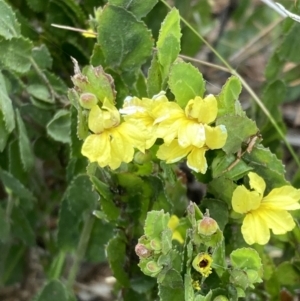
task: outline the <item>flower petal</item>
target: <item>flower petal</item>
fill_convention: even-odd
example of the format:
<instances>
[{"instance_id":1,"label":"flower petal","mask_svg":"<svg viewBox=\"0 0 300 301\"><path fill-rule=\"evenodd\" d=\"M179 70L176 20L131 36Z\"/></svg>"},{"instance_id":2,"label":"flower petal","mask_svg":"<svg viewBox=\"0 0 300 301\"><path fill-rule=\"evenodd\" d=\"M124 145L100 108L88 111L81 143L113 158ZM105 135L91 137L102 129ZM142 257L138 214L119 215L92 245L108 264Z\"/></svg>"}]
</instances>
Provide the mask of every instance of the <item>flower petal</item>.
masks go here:
<instances>
[{"instance_id":1,"label":"flower petal","mask_svg":"<svg viewBox=\"0 0 300 301\"><path fill-rule=\"evenodd\" d=\"M187 160L187 166L196 172L200 172L203 174L206 172L207 168L207 162L205 157L205 153L207 149L203 147L204 148L199 148L193 147L191 153L188 155Z\"/></svg>"},{"instance_id":2,"label":"flower petal","mask_svg":"<svg viewBox=\"0 0 300 301\"><path fill-rule=\"evenodd\" d=\"M193 145L200 148L204 146L205 140L205 132L203 124L195 123L197 122L187 120L187 121L181 123L181 125L178 130L178 144L184 148Z\"/></svg>"},{"instance_id":3,"label":"flower petal","mask_svg":"<svg viewBox=\"0 0 300 301\"><path fill-rule=\"evenodd\" d=\"M89 113L88 120L88 126L91 131L97 134L99 134L103 132L104 128L103 117L103 113L99 106L95 105L97 106L93 106Z\"/></svg>"},{"instance_id":4,"label":"flower petal","mask_svg":"<svg viewBox=\"0 0 300 301\"><path fill-rule=\"evenodd\" d=\"M263 218L258 214L259 210L255 210L247 214L245 218L244 219L243 224L241 228L242 234L247 244L251 245L255 243L259 244L264 245L269 241L270 237L270 232L268 226Z\"/></svg>"},{"instance_id":5,"label":"flower petal","mask_svg":"<svg viewBox=\"0 0 300 301\"><path fill-rule=\"evenodd\" d=\"M234 190L232 198L232 205L233 209L235 212L243 214L251 211L257 209L260 205L262 198L256 191L249 191L244 185L240 185Z\"/></svg>"},{"instance_id":6,"label":"flower petal","mask_svg":"<svg viewBox=\"0 0 300 301\"><path fill-rule=\"evenodd\" d=\"M206 144L208 148L213 149L217 149L221 148L225 145L227 138L227 131L225 126L221 125L215 127L211 127L207 125L205 125Z\"/></svg>"},{"instance_id":7,"label":"flower petal","mask_svg":"<svg viewBox=\"0 0 300 301\"><path fill-rule=\"evenodd\" d=\"M264 219L265 223L267 224L268 228L272 229L272 230L275 235L284 234L289 231L290 231L295 227L295 223L291 215L291 214L284 210L270 210L270 208L264 204L262 204L258 210L256 210L261 218Z\"/></svg>"},{"instance_id":8,"label":"flower petal","mask_svg":"<svg viewBox=\"0 0 300 301\"><path fill-rule=\"evenodd\" d=\"M173 163L178 161L182 158L186 156L190 152L192 147L184 148L180 147L177 140L173 140L169 145L164 144L160 146L156 155L158 156L156 157L162 160L166 160L167 163Z\"/></svg>"},{"instance_id":9,"label":"flower petal","mask_svg":"<svg viewBox=\"0 0 300 301\"><path fill-rule=\"evenodd\" d=\"M249 172L248 175L250 181L249 183L251 188L258 192L261 196L263 196L266 186L264 179L257 174L253 172Z\"/></svg>"},{"instance_id":10,"label":"flower petal","mask_svg":"<svg viewBox=\"0 0 300 301\"><path fill-rule=\"evenodd\" d=\"M295 188L291 186L286 185L279 188L274 189L263 199L262 203L268 205L269 208L278 209L291 210L295 210L300 209L300 203L299 205L300 195L300 190Z\"/></svg>"},{"instance_id":11,"label":"flower petal","mask_svg":"<svg viewBox=\"0 0 300 301\"><path fill-rule=\"evenodd\" d=\"M82 148L81 153L85 156L91 161L89 162L94 162L98 161L100 165L101 166L105 166L107 161L110 157L110 146L109 139L110 141L109 135L105 132L101 133L103 134L97 134L99 135L94 134L87 137L84 142Z\"/></svg>"}]
</instances>

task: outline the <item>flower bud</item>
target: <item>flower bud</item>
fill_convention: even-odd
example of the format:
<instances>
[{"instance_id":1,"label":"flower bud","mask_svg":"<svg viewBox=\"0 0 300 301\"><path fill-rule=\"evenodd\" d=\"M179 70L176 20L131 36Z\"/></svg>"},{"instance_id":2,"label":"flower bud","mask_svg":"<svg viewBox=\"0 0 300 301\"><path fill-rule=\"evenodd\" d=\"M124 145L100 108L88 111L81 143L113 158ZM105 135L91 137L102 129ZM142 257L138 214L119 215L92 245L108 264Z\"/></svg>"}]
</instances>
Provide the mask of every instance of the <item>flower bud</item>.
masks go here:
<instances>
[{"instance_id":1,"label":"flower bud","mask_svg":"<svg viewBox=\"0 0 300 301\"><path fill-rule=\"evenodd\" d=\"M212 300L215 301L229 301L227 297L223 295L220 295L216 297Z\"/></svg>"},{"instance_id":2,"label":"flower bud","mask_svg":"<svg viewBox=\"0 0 300 301\"><path fill-rule=\"evenodd\" d=\"M209 236L213 235L219 228L217 222L213 219L207 216L198 222L198 232L200 235Z\"/></svg>"},{"instance_id":3,"label":"flower bud","mask_svg":"<svg viewBox=\"0 0 300 301\"><path fill-rule=\"evenodd\" d=\"M150 246L152 250L159 251L161 250L161 241L157 239L152 239L150 242Z\"/></svg>"},{"instance_id":4,"label":"flower bud","mask_svg":"<svg viewBox=\"0 0 300 301\"><path fill-rule=\"evenodd\" d=\"M99 102L97 98L94 94L90 93L87 92L80 95L79 101L81 106L86 109L90 109Z\"/></svg>"},{"instance_id":5,"label":"flower bud","mask_svg":"<svg viewBox=\"0 0 300 301\"><path fill-rule=\"evenodd\" d=\"M140 243L138 243L135 247L135 251L136 253L139 258L149 258L147 257L151 256L151 250L147 249L146 246Z\"/></svg>"},{"instance_id":6,"label":"flower bud","mask_svg":"<svg viewBox=\"0 0 300 301\"><path fill-rule=\"evenodd\" d=\"M158 265L155 261L149 261L146 265L146 267L150 273L155 274L159 273L162 269L163 267Z\"/></svg>"}]
</instances>

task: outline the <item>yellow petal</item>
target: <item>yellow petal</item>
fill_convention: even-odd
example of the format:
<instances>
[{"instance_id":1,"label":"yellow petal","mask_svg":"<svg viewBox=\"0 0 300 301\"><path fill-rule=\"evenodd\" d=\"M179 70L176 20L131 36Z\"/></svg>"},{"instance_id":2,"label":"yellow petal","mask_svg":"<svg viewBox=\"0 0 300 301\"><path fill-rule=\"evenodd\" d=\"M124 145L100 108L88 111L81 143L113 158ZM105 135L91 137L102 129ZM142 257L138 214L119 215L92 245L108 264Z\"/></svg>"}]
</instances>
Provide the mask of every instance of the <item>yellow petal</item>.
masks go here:
<instances>
[{"instance_id":1,"label":"yellow petal","mask_svg":"<svg viewBox=\"0 0 300 301\"><path fill-rule=\"evenodd\" d=\"M178 231L174 231L172 236L172 240L176 240L181 244L185 243L184 242L184 240L180 232Z\"/></svg>"},{"instance_id":2,"label":"yellow petal","mask_svg":"<svg viewBox=\"0 0 300 301\"><path fill-rule=\"evenodd\" d=\"M168 228L170 228L173 232L176 229L179 224L179 219L176 215L172 215L169 220L168 224Z\"/></svg>"},{"instance_id":3,"label":"yellow petal","mask_svg":"<svg viewBox=\"0 0 300 301\"><path fill-rule=\"evenodd\" d=\"M248 175L250 181L249 183L251 188L258 192L261 196L263 196L266 186L264 179L255 173L253 172L249 172Z\"/></svg>"},{"instance_id":4,"label":"yellow petal","mask_svg":"<svg viewBox=\"0 0 300 301\"><path fill-rule=\"evenodd\" d=\"M178 144L184 148L189 146L192 145L202 148L205 142L205 133L204 126L201 124L188 120L184 120L181 124L178 130Z\"/></svg>"},{"instance_id":5,"label":"yellow petal","mask_svg":"<svg viewBox=\"0 0 300 301\"><path fill-rule=\"evenodd\" d=\"M185 148L180 147L177 140L173 140L169 145L164 144L159 147L157 154L156 153L158 159L164 160L168 163L173 163L178 161L182 158L186 156L191 150L191 147Z\"/></svg>"},{"instance_id":6,"label":"yellow petal","mask_svg":"<svg viewBox=\"0 0 300 301\"><path fill-rule=\"evenodd\" d=\"M234 190L232 198L232 205L233 209L235 212L243 214L249 212L249 211L257 209L260 205L262 198L256 191L249 191L245 186L241 185Z\"/></svg>"},{"instance_id":7,"label":"yellow petal","mask_svg":"<svg viewBox=\"0 0 300 301\"><path fill-rule=\"evenodd\" d=\"M200 172L203 174L206 172L207 168L207 162L205 156L206 148L199 148L193 147L192 151L191 152L188 156L187 159L187 166L196 172Z\"/></svg>"},{"instance_id":8,"label":"yellow petal","mask_svg":"<svg viewBox=\"0 0 300 301\"><path fill-rule=\"evenodd\" d=\"M248 213L244 219L241 230L244 238L247 244L251 245L255 243L259 244L264 245L269 241L270 237L270 232L268 227L264 219L259 216L261 215L257 214L258 210Z\"/></svg>"},{"instance_id":9,"label":"yellow petal","mask_svg":"<svg viewBox=\"0 0 300 301\"><path fill-rule=\"evenodd\" d=\"M206 142L206 146L211 149L217 149L221 148L225 145L227 138L227 131L225 126L221 125L214 127L212 127L205 125Z\"/></svg>"},{"instance_id":10,"label":"yellow petal","mask_svg":"<svg viewBox=\"0 0 300 301\"><path fill-rule=\"evenodd\" d=\"M103 111L103 121L104 127L105 129L109 129L116 126L120 123L120 114L116 107L114 106L112 102L111 102L106 98L105 97L102 108L103 109L106 111Z\"/></svg>"},{"instance_id":11,"label":"yellow petal","mask_svg":"<svg viewBox=\"0 0 300 301\"><path fill-rule=\"evenodd\" d=\"M81 153L85 156L92 162L100 161L101 162L107 162L107 161L110 157L110 150L109 137L107 133L103 132L102 134L98 134L98 135L94 134L87 137L84 142L82 148Z\"/></svg>"},{"instance_id":12,"label":"yellow petal","mask_svg":"<svg viewBox=\"0 0 300 301\"><path fill-rule=\"evenodd\" d=\"M295 223L291 215L291 214L284 210L272 210L267 206L263 205L257 210L256 210L262 219L264 219L265 223L267 224L268 228L272 229L273 233L277 235L281 234L285 234L286 232L290 231L295 227Z\"/></svg>"},{"instance_id":13,"label":"yellow petal","mask_svg":"<svg viewBox=\"0 0 300 301\"><path fill-rule=\"evenodd\" d=\"M185 109L186 116L190 118L196 119L199 121L197 122L208 124L214 121L216 118L218 110L217 106L217 102L216 98L212 95L208 95L203 99L200 97L195 97L195 99L190 100L187 105Z\"/></svg>"},{"instance_id":14,"label":"yellow petal","mask_svg":"<svg viewBox=\"0 0 300 301\"><path fill-rule=\"evenodd\" d=\"M300 190L288 185L282 187L273 189L263 200L262 203L268 205L270 209L271 208L275 209L294 210L300 209L300 203L299 205L300 195Z\"/></svg>"},{"instance_id":15,"label":"yellow petal","mask_svg":"<svg viewBox=\"0 0 300 301\"><path fill-rule=\"evenodd\" d=\"M103 132L104 128L103 117L103 113L99 106L95 105L97 106L93 106L89 113L88 122L89 129L93 132L97 134L99 134Z\"/></svg>"}]
</instances>

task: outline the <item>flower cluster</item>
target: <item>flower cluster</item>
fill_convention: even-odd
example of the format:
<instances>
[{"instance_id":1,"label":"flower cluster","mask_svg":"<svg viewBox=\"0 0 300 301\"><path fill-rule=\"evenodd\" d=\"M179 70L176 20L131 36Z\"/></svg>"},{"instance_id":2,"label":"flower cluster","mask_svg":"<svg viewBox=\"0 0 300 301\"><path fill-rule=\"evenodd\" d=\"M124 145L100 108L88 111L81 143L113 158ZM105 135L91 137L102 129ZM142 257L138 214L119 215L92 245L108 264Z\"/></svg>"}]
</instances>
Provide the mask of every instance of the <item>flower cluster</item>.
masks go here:
<instances>
[{"instance_id":1,"label":"flower cluster","mask_svg":"<svg viewBox=\"0 0 300 301\"><path fill-rule=\"evenodd\" d=\"M217 126L210 126L216 119L218 110L217 101L213 95L209 95L204 98L196 97L188 102L184 110L175 102L169 101L163 91L151 99L147 98L126 97L123 107L119 112L112 103L105 99L101 108L97 105L92 106L89 115L88 122L89 128L92 134L88 136L84 142L82 149L82 154L87 157L92 162L97 162L101 167L109 166L113 169L118 168L122 162L128 163L132 161L135 148L143 152L153 146L157 138L162 138L164 142L159 148L156 156L167 163L174 163L187 156L187 163L190 168L197 172L205 173L207 169L207 165L205 156L205 152L210 149L218 149L223 147L227 138L227 132L225 127L221 125Z\"/></svg>"},{"instance_id":2,"label":"flower cluster","mask_svg":"<svg viewBox=\"0 0 300 301\"><path fill-rule=\"evenodd\" d=\"M264 197L264 193L266 186L265 181L255 173L251 172L248 175L249 179L249 183L252 190L248 190L245 186L241 185L237 187L233 193L232 202L233 211L245 215L241 230L245 241L250 245L256 243L264 245L270 240L270 228L275 235L284 234L291 230L295 227L295 223L291 215L287 210L295 210L300 209L300 205L298 202L300 198L300 190L288 185L273 189L268 195Z\"/></svg>"}]
</instances>

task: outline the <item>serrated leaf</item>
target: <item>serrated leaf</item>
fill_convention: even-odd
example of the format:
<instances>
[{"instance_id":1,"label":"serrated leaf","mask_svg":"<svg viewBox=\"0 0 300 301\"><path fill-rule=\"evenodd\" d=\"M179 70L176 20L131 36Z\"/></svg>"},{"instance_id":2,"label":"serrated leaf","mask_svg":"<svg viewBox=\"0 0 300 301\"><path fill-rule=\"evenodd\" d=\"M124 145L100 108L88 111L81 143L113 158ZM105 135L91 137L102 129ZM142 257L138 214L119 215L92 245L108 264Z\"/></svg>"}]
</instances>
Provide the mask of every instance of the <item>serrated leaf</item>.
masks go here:
<instances>
[{"instance_id":1,"label":"serrated leaf","mask_svg":"<svg viewBox=\"0 0 300 301\"><path fill-rule=\"evenodd\" d=\"M217 98L218 104L218 117L222 116L226 114L235 114L236 112L236 103L238 100L239 94L241 93L242 87L240 80L235 76L231 76L226 82Z\"/></svg>"},{"instance_id":2,"label":"serrated leaf","mask_svg":"<svg viewBox=\"0 0 300 301\"><path fill-rule=\"evenodd\" d=\"M45 127L52 117L52 113L49 111L40 109L32 104L28 104L30 103L26 104L25 104L20 107L20 111L21 115L28 117L33 122L43 127Z\"/></svg>"},{"instance_id":3,"label":"serrated leaf","mask_svg":"<svg viewBox=\"0 0 300 301\"><path fill-rule=\"evenodd\" d=\"M9 133L6 127L3 114L1 110L0 111L0 152L2 152L6 146L9 135Z\"/></svg>"},{"instance_id":4,"label":"serrated leaf","mask_svg":"<svg viewBox=\"0 0 300 301\"><path fill-rule=\"evenodd\" d=\"M108 243L106 250L107 258L109 262L111 268L113 272L114 276L120 284L124 287L128 287L130 284L128 276L124 269L125 260L126 252L126 245L124 240L119 236L115 236L115 237L111 239Z\"/></svg>"},{"instance_id":5,"label":"serrated leaf","mask_svg":"<svg viewBox=\"0 0 300 301\"><path fill-rule=\"evenodd\" d=\"M44 102L53 104L55 101L52 97L50 93L48 88L44 85L38 84L27 85L27 92L32 96L39 100L44 101Z\"/></svg>"},{"instance_id":6,"label":"serrated leaf","mask_svg":"<svg viewBox=\"0 0 300 301\"><path fill-rule=\"evenodd\" d=\"M265 195L271 188L280 187L288 184L284 177L285 171L284 165L283 165L282 161L277 158L276 155L271 152L268 148L264 148L263 146L259 144L254 147L251 153L247 153L243 156L243 160L251 167L264 179L267 185L267 189Z\"/></svg>"},{"instance_id":7,"label":"serrated leaf","mask_svg":"<svg viewBox=\"0 0 300 301\"><path fill-rule=\"evenodd\" d=\"M86 175L77 175L71 183L68 188L67 192L67 196L71 210L76 214L80 214L87 210L91 212L94 210L98 200L99 200L99 195L93 190L93 186L88 176Z\"/></svg>"},{"instance_id":8,"label":"serrated leaf","mask_svg":"<svg viewBox=\"0 0 300 301\"><path fill-rule=\"evenodd\" d=\"M176 288L171 288L160 284L158 287L159 291L158 294L160 298L160 301L171 301L169 300L176 301L180 301L184 300L184 290L182 287Z\"/></svg>"},{"instance_id":9,"label":"serrated leaf","mask_svg":"<svg viewBox=\"0 0 300 301\"><path fill-rule=\"evenodd\" d=\"M32 57L40 69L44 70L52 67L52 61L53 61L50 53L46 45L43 44L39 47L34 47L32 50ZM44 3L47 1L42 0L41 2L45 2ZM40 0L30 0L33 1L38 1Z\"/></svg>"},{"instance_id":10,"label":"serrated leaf","mask_svg":"<svg viewBox=\"0 0 300 301\"><path fill-rule=\"evenodd\" d=\"M184 290L185 294L184 299L186 301L194 301L194 290L192 284L192 279L190 273L188 273L184 275Z\"/></svg>"},{"instance_id":11,"label":"serrated leaf","mask_svg":"<svg viewBox=\"0 0 300 301\"><path fill-rule=\"evenodd\" d=\"M113 5L122 7L127 10L131 12L139 19L147 15L155 5L158 1L159 0L150 0L146 1L142 0L110 0L107 2Z\"/></svg>"},{"instance_id":12,"label":"serrated leaf","mask_svg":"<svg viewBox=\"0 0 300 301\"><path fill-rule=\"evenodd\" d=\"M25 125L21 117L19 110L16 110L16 116L18 128L18 133L19 137L18 138L20 154L21 161L25 171L28 171L33 167L34 163L34 157L29 138L26 130Z\"/></svg>"},{"instance_id":13,"label":"serrated leaf","mask_svg":"<svg viewBox=\"0 0 300 301\"><path fill-rule=\"evenodd\" d=\"M237 152L241 148L242 142L246 141L250 137L256 134L258 130L254 121L245 116L229 115L224 115L216 120L216 125L225 125L228 135L225 145L222 149L228 154L232 154Z\"/></svg>"},{"instance_id":14,"label":"serrated leaf","mask_svg":"<svg viewBox=\"0 0 300 301\"><path fill-rule=\"evenodd\" d=\"M153 44L151 34L143 22L137 20L133 14L120 7L109 5L104 8L99 22L98 33L98 41L102 48L107 64L114 68L119 68L123 70L136 70L149 58L152 52L152 48Z\"/></svg>"},{"instance_id":15,"label":"serrated leaf","mask_svg":"<svg viewBox=\"0 0 300 301\"><path fill-rule=\"evenodd\" d=\"M205 89L205 83L202 75L197 68L196 68L189 63L181 62L176 62L171 68L169 76L169 86L172 92L175 96L175 100L180 106L184 108L188 102L190 100L198 96L202 97L204 93Z\"/></svg>"},{"instance_id":16,"label":"serrated leaf","mask_svg":"<svg viewBox=\"0 0 300 301\"><path fill-rule=\"evenodd\" d=\"M251 248L240 248L231 252L230 257L231 263L233 268L237 269L246 270L250 269L259 271L262 268L262 264L261 260L257 251Z\"/></svg>"},{"instance_id":17,"label":"serrated leaf","mask_svg":"<svg viewBox=\"0 0 300 301\"><path fill-rule=\"evenodd\" d=\"M36 300L37 301L67 301L69 300L68 295L67 289L65 287L59 280L51 280L51 281L47 283L44 287Z\"/></svg>"},{"instance_id":18,"label":"serrated leaf","mask_svg":"<svg viewBox=\"0 0 300 301\"><path fill-rule=\"evenodd\" d=\"M155 238L160 238L162 233L167 227L170 217L169 213L164 213L163 209L160 211L151 211L147 213L147 216L145 222L144 231L145 235L149 237L150 239Z\"/></svg>"},{"instance_id":19,"label":"serrated leaf","mask_svg":"<svg viewBox=\"0 0 300 301\"><path fill-rule=\"evenodd\" d=\"M2 36L6 39L10 39L14 37L18 37L20 34L20 26L12 9L4 0L0 0L0 36Z\"/></svg>"},{"instance_id":20,"label":"serrated leaf","mask_svg":"<svg viewBox=\"0 0 300 301\"><path fill-rule=\"evenodd\" d=\"M159 93L162 89L162 76L161 69L160 65L158 61L157 53L155 52L152 59L151 64L151 65L148 71L147 86L147 93L150 98Z\"/></svg>"},{"instance_id":21,"label":"serrated leaf","mask_svg":"<svg viewBox=\"0 0 300 301\"><path fill-rule=\"evenodd\" d=\"M71 143L71 136L70 138L71 130L71 125L70 112L66 110L58 110L52 119L47 125L47 134L55 140L64 143Z\"/></svg>"},{"instance_id":22,"label":"serrated leaf","mask_svg":"<svg viewBox=\"0 0 300 301\"><path fill-rule=\"evenodd\" d=\"M6 128L7 132L8 133L12 132L15 127L14 111L13 108L11 99L9 97L7 92L6 85L4 77L0 71L0 108L2 112L2 116L5 123Z\"/></svg>"},{"instance_id":23,"label":"serrated leaf","mask_svg":"<svg viewBox=\"0 0 300 301\"><path fill-rule=\"evenodd\" d=\"M173 8L168 14L164 20L161 26L157 43L156 45L157 47L158 60L162 68L163 80L167 78L171 64L176 60L180 51L180 40L181 36L180 23L180 17L178 9Z\"/></svg>"},{"instance_id":24,"label":"serrated leaf","mask_svg":"<svg viewBox=\"0 0 300 301\"><path fill-rule=\"evenodd\" d=\"M4 186L9 189L13 194L22 199L32 200L36 199L35 198L31 191L26 188L22 183L11 174L4 170L0 169L0 178L2 181Z\"/></svg>"},{"instance_id":25,"label":"serrated leaf","mask_svg":"<svg viewBox=\"0 0 300 301\"><path fill-rule=\"evenodd\" d=\"M0 60L6 68L16 72L23 73L27 72L30 68L31 64L31 58L32 42L28 39L21 37L17 38L13 38L10 40L0 40Z\"/></svg>"}]
</instances>

